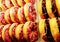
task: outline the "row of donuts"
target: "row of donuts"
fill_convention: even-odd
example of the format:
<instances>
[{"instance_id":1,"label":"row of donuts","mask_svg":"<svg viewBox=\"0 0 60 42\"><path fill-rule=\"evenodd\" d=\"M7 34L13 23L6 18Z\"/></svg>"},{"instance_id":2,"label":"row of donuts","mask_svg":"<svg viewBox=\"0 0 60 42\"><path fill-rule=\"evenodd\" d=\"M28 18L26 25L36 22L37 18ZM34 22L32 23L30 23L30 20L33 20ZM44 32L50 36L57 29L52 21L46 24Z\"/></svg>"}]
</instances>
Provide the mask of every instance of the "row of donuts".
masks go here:
<instances>
[{"instance_id":1,"label":"row of donuts","mask_svg":"<svg viewBox=\"0 0 60 42\"><path fill-rule=\"evenodd\" d=\"M60 18L54 18L50 19L41 19L39 22L39 26L40 38L47 42L60 42Z\"/></svg>"},{"instance_id":2,"label":"row of donuts","mask_svg":"<svg viewBox=\"0 0 60 42\"><path fill-rule=\"evenodd\" d=\"M60 18L52 18L52 19L42 19L39 21L39 25L34 22L30 22L31 21L27 22L25 24L18 24L18 23L8 24L4 26L4 25L3 26L2 25L0 26L0 31L2 31L2 32L0 32L0 39L3 38L4 41L6 42L10 42L11 41L12 42L13 39L14 39L14 41L17 39L17 40L20 40L21 42L23 41L24 42L24 40L21 41L22 38L26 39L27 41L26 42L29 42L30 41L30 42L34 42L35 41L36 42L37 39L38 39L38 36L40 34L40 38L43 39L44 41L46 41L46 42L60 42ZM12 40L10 40L11 38ZM39 32L38 31L39 30ZM38 34L38 33L40 33ZM22 31L23 30L23 31Z\"/></svg>"},{"instance_id":3,"label":"row of donuts","mask_svg":"<svg viewBox=\"0 0 60 42\"><path fill-rule=\"evenodd\" d=\"M35 22L36 18L36 10L32 4L31 3L27 4L29 3L25 4L25 6L20 8L21 7L16 6L12 7L9 9L8 9L4 12L0 12L0 23L5 24L10 23L14 23L12 22L16 23L14 22L21 23L25 23L27 21L31 21Z\"/></svg>"},{"instance_id":4,"label":"row of donuts","mask_svg":"<svg viewBox=\"0 0 60 42\"><path fill-rule=\"evenodd\" d=\"M60 17L60 0L39 0L39 2L37 4L37 10L39 11L37 11L41 18L43 19L46 18L44 19L49 18Z\"/></svg>"},{"instance_id":5,"label":"row of donuts","mask_svg":"<svg viewBox=\"0 0 60 42\"><path fill-rule=\"evenodd\" d=\"M0 7L4 10L5 10L12 7L13 6L20 6L18 7L24 6L25 3L29 3L29 2L33 4L34 4L35 0L0 0Z\"/></svg>"},{"instance_id":6,"label":"row of donuts","mask_svg":"<svg viewBox=\"0 0 60 42\"><path fill-rule=\"evenodd\" d=\"M29 42L36 42L38 39L38 33L37 28L38 28L36 23L34 22L29 22L31 21L27 22L24 24L12 23L14 24L1 25L0 28L0 40L3 40L5 42L26 42L24 41Z\"/></svg>"}]
</instances>

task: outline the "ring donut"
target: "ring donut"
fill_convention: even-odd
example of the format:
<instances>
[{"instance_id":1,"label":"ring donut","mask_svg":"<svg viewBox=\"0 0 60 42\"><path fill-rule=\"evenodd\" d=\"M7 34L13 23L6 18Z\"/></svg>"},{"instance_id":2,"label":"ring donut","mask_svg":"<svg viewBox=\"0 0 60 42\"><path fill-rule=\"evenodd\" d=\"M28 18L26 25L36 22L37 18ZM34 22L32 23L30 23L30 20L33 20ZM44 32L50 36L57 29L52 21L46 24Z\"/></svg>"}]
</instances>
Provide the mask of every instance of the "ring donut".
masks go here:
<instances>
[{"instance_id":1,"label":"ring donut","mask_svg":"<svg viewBox=\"0 0 60 42\"><path fill-rule=\"evenodd\" d=\"M25 16L28 22L29 21L35 21L36 19L36 11L34 7L31 3L26 3L24 7L24 10Z\"/></svg>"},{"instance_id":2,"label":"ring donut","mask_svg":"<svg viewBox=\"0 0 60 42\"><path fill-rule=\"evenodd\" d=\"M18 24L19 23L14 23L10 26L9 31L9 36L13 39L15 39L15 30Z\"/></svg>"},{"instance_id":3,"label":"ring donut","mask_svg":"<svg viewBox=\"0 0 60 42\"><path fill-rule=\"evenodd\" d=\"M5 42L11 42L11 40L9 36L9 30L10 24L6 24L8 25L5 25L2 31L2 37Z\"/></svg>"},{"instance_id":4,"label":"ring donut","mask_svg":"<svg viewBox=\"0 0 60 42\"><path fill-rule=\"evenodd\" d=\"M14 6L18 6L17 0L11 0L11 1Z\"/></svg>"},{"instance_id":5,"label":"ring donut","mask_svg":"<svg viewBox=\"0 0 60 42\"><path fill-rule=\"evenodd\" d=\"M5 5L9 8L11 8L13 5L11 1L12 0L5 0Z\"/></svg>"},{"instance_id":6,"label":"ring donut","mask_svg":"<svg viewBox=\"0 0 60 42\"><path fill-rule=\"evenodd\" d=\"M42 11L42 0L40 0L37 5L38 8L36 9L39 11L37 11L41 18L44 19L45 17Z\"/></svg>"},{"instance_id":7,"label":"ring donut","mask_svg":"<svg viewBox=\"0 0 60 42\"><path fill-rule=\"evenodd\" d=\"M41 38L42 38L42 37L45 33L45 28L44 27L45 23L45 19L41 19L39 22L39 30ZM42 25L41 26L41 24L42 24Z\"/></svg>"},{"instance_id":8,"label":"ring donut","mask_svg":"<svg viewBox=\"0 0 60 42\"><path fill-rule=\"evenodd\" d=\"M21 40L23 37L23 24L19 24L16 28L15 31L15 37L19 40Z\"/></svg>"},{"instance_id":9,"label":"ring donut","mask_svg":"<svg viewBox=\"0 0 60 42\"><path fill-rule=\"evenodd\" d=\"M31 21L27 22L26 22L23 27L23 34L24 38L32 42L36 41L38 39L38 35L37 31L38 33L37 29L37 25L33 22L29 22Z\"/></svg>"},{"instance_id":10,"label":"ring donut","mask_svg":"<svg viewBox=\"0 0 60 42\"><path fill-rule=\"evenodd\" d=\"M0 6L2 9L4 11L8 9L6 5L5 4L5 0L0 0L1 2L0 1Z\"/></svg>"},{"instance_id":11,"label":"ring donut","mask_svg":"<svg viewBox=\"0 0 60 42\"><path fill-rule=\"evenodd\" d=\"M22 7L18 9L18 11L17 15L20 22L21 23L25 23L26 21L26 19L24 13L24 8Z\"/></svg>"},{"instance_id":12,"label":"ring donut","mask_svg":"<svg viewBox=\"0 0 60 42\"><path fill-rule=\"evenodd\" d=\"M12 22L19 22L19 20L17 16L17 12L19 8L20 7L14 6L16 7L12 7L10 10L10 15Z\"/></svg>"},{"instance_id":13,"label":"ring donut","mask_svg":"<svg viewBox=\"0 0 60 42\"><path fill-rule=\"evenodd\" d=\"M20 6L24 6L25 2L24 0L17 0L18 5Z\"/></svg>"},{"instance_id":14,"label":"ring donut","mask_svg":"<svg viewBox=\"0 0 60 42\"><path fill-rule=\"evenodd\" d=\"M5 25L6 23L6 22L4 18L4 12L0 12L0 23Z\"/></svg>"},{"instance_id":15,"label":"ring donut","mask_svg":"<svg viewBox=\"0 0 60 42\"><path fill-rule=\"evenodd\" d=\"M60 39L56 37L59 37L59 29L58 24L56 18L51 18L53 19L49 19L49 21L51 32L53 37L56 42L60 42L56 39Z\"/></svg>"},{"instance_id":16,"label":"ring donut","mask_svg":"<svg viewBox=\"0 0 60 42\"><path fill-rule=\"evenodd\" d=\"M46 0L46 6L47 12L50 18L51 18L55 17L53 12L52 11L52 7L51 0Z\"/></svg>"},{"instance_id":17,"label":"ring donut","mask_svg":"<svg viewBox=\"0 0 60 42\"><path fill-rule=\"evenodd\" d=\"M39 22L39 26L40 38L47 42L55 42L54 38L53 37L51 32L49 23L48 19L41 19ZM42 25L41 26L41 24L42 24Z\"/></svg>"},{"instance_id":18,"label":"ring donut","mask_svg":"<svg viewBox=\"0 0 60 42\"><path fill-rule=\"evenodd\" d=\"M4 18L7 23L12 23L10 16L10 9L9 9L5 11Z\"/></svg>"}]
</instances>

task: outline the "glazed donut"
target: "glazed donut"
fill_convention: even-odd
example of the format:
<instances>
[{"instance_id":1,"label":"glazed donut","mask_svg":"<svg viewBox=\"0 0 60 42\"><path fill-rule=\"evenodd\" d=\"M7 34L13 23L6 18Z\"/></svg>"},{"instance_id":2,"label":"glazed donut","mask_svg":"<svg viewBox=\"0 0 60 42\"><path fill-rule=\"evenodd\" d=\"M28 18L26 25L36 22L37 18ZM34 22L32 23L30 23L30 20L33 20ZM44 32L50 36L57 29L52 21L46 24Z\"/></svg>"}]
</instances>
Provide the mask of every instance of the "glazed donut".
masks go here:
<instances>
[{"instance_id":1,"label":"glazed donut","mask_svg":"<svg viewBox=\"0 0 60 42\"><path fill-rule=\"evenodd\" d=\"M12 0L5 0L5 5L9 8L11 8L13 5L11 1Z\"/></svg>"},{"instance_id":2,"label":"glazed donut","mask_svg":"<svg viewBox=\"0 0 60 42\"><path fill-rule=\"evenodd\" d=\"M31 3L26 3L24 7L24 10L25 16L28 22L29 21L35 21L36 19L36 11L34 7Z\"/></svg>"},{"instance_id":3,"label":"glazed donut","mask_svg":"<svg viewBox=\"0 0 60 42\"><path fill-rule=\"evenodd\" d=\"M31 21L27 22L26 22L23 27L23 34L24 38L31 42L33 42L37 40L38 39L38 35L37 31L38 33L37 29L37 25L33 22L29 22Z\"/></svg>"},{"instance_id":4,"label":"glazed donut","mask_svg":"<svg viewBox=\"0 0 60 42\"><path fill-rule=\"evenodd\" d=\"M29 2L33 4L35 3L35 0L23 0L27 3L29 3Z\"/></svg>"},{"instance_id":5,"label":"glazed donut","mask_svg":"<svg viewBox=\"0 0 60 42\"><path fill-rule=\"evenodd\" d=\"M51 18L53 19L49 19L50 29L53 37L56 42L60 42L57 40L60 40L60 35L59 37L60 33L59 35L59 29L58 24L56 18ZM57 39L57 37L58 37L58 38Z\"/></svg>"},{"instance_id":6,"label":"glazed donut","mask_svg":"<svg viewBox=\"0 0 60 42\"><path fill-rule=\"evenodd\" d=\"M16 27L15 32L15 36L18 40L22 40L23 38L23 24L20 24Z\"/></svg>"},{"instance_id":7,"label":"glazed donut","mask_svg":"<svg viewBox=\"0 0 60 42\"><path fill-rule=\"evenodd\" d=\"M12 7L10 10L10 15L12 22L19 22L19 20L17 16L17 12L19 8L20 7L14 6L16 7Z\"/></svg>"},{"instance_id":8,"label":"glazed donut","mask_svg":"<svg viewBox=\"0 0 60 42\"><path fill-rule=\"evenodd\" d=\"M46 0L46 6L47 12L50 18L51 18L55 17L53 12L52 11L52 5L51 0Z\"/></svg>"},{"instance_id":9,"label":"glazed donut","mask_svg":"<svg viewBox=\"0 0 60 42\"><path fill-rule=\"evenodd\" d=\"M4 18L4 12L0 12L0 23L4 24L5 26L6 22Z\"/></svg>"},{"instance_id":10,"label":"glazed donut","mask_svg":"<svg viewBox=\"0 0 60 42\"><path fill-rule=\"evenodd\" d=\"M9 31L8 33L10 25L11 24L6 24L8 25L5 25L2 31L2 37L5 42L11 42L11 40L9 36Z\"/></svg>"},{"instance_id":11,"label":"glazed donut","mask_svg":"<svg viewBox=\"0 0 60 42\"><path fill-rule=\"evenodd\" d=\"M18 6L17 0L11 0L11 1L14 6Z\"/></svg>"},{"instance_id":12,"label":"glazed donut","mask_svg":"<svg viewBox=\"0 0 60 42\"><path fill-rule=\"evenodd\" d=\"M14 23L10 26L9 31L9 36L13 39L15 39L15 30L18 24L19 23Z\"/></svg>"},{"instance_id":13,"label":"glazed donut","mask_svg":"<svg viewBox=\"0 0 60 42\"><path fill-rule=\"evenodd\" d=\"M25 2L24 0L17 0L18 5L20 6L24 6Z\"/></svg>"},{"instance_id":14,"label":"glazed donut","mask_svg":"<svg viewBox=\"0 0 60 42\"><path fill-rule=\"evenodd\" d=\"M26 19L24 13L24 8L22 7L18 9L18 11L17 15L20 22L21 23L25 23L26 21Z\"/></svg>"},{"instance_id":15,"label":"glazed donut","mask_svg":"<svg viewBox=\"0 0 60 42\"><path fill-rule=\"evenodd\" d=\"M59 17L60 15L60 0L55 0L56 5L58 12Z\"/></svg>"},{"instance_id":16,"label":"glazed donut","mask_svg":"<svg viewBox=\"0 0 60 42\"><path fill-rule=\"evenodd\" d=\"M2 30L4 26L5 25L1 25L0 28L0 40L2 40Z\"/></svg>"},{"instance_id":17,"label":"glazed donut","mask_svg":"<svg viewBox=\"0 0 60 42\"><path fill-rule=\"evenodd\" d=\"M6 5L5 4L5 0L0 0L1 2L0 1L0 6L4 12L7 8L8 9Z\"/></svg>"},{"instance_id":18,"label":"glazed donut","mask_svg":"<svg viewBox=\"0 0 60 42\"><path fill-rule=\"evenodd\" d=\"M10 16L10 9L9 9L5 11L4 18L7 23L12 23Z\"/></svg>"}]
</instances>

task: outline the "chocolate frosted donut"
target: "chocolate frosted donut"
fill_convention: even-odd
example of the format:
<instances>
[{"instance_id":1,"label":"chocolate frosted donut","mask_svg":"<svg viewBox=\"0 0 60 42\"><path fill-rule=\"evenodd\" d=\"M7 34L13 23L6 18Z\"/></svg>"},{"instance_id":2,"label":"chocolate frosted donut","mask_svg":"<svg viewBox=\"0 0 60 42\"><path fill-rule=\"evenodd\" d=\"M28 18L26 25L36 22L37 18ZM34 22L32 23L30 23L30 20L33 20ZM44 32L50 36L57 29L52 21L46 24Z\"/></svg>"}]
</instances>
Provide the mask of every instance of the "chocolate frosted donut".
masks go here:
<instances>
[{"instance_id":1,"label":"chocolate frosted donut","mask_svg":"<svg viewBox=\"0 0 60 42\"><path fill-rule=\"evenodd\" d=\"M44 19L49 18L46 8L46 0L39 0L38 4L37 8L38 7L37 9L39 10L37 11L40 16L40 18Z\"/></svg>"},{"instance_id":2,"label":"chocolate frosted donut","mask_svg":"<svg viewBox=\"0 0 60 42\"><path fill-rule=\"evenodd\" d=\"M41 39L42 39L47 42L55 42L50 30L50 28L49 21L44 19L41 19L39 23L39 30Z\"/></svg>"},{"instance_id":3,"label":"chocolate frosted donut","mask_svg":"<svg viewBox=\"0 0 60 42\"><path fill-rule=\"evenodd\" d=\"M53 12L52 11L52 5L51 0L46 0L46 6L47 12L50 18L51 18L55 17Z\"/></svg>"},{"instance_id":4,"label":"chocolate frosted donut","mask_svg":"<svg viewBox=\"0 0 60 42\"><path fill-rule=\"evenodd\" d=\"M60 0L53 0L55 1L58 13L59 18L60 16Z\"/></svg>"},{"instance_id":5,"label":"chocolate frosted donut","mask_svg":"<svg viewBox=\"0 0 60 42\"><path fill-rule=\"evenodd\" d=\"M42 11L42 0L40 0L37 5L38 8L37 9L38 15L39 13L40 18L44 19L45 17Z\"/></svg>"},{"instance_id":6,"label":"chocolate frosted donut","mask_svg":"<svg viewBox=\"0 0 60 42\"><path fill-rule=\"evenodd\" d=\"M58 17L58 11L56 5L55 0L51 0L52 6L52 12L54 13L55 17Z\"/></svg>"},{"instance_id":7,"label":"chocolate frosted donut","mask_svg":"<svg viewBox=\"0 0 60 42\"><path fill-rule=\"evenodd\" d=\"M56 42L60 39L59 34L59 28L58 24L60 24L60 23L57 23L57 19L55 18L53 18L49 20L50 27L51 33L53 37ZM58 37L58 38L57 39L57 37Z\"/></svg>"}]
</instances>

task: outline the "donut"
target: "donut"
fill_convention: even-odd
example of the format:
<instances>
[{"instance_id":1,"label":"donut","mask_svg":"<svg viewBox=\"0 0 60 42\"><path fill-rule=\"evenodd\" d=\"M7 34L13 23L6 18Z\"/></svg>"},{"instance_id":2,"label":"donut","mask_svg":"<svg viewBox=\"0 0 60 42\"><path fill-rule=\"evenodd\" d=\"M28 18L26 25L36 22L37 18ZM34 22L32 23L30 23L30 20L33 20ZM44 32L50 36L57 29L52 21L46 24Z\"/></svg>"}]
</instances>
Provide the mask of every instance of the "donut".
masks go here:
<instances>
[{"instance_id":1,"label":"donut","mask_svg":"<svg viewBox=\"0 0 60 42\"><path fill-rule=\"evenodd\" d=\"M29 2L33 4L35 3L35 0L23 0L27 3L29 3Z\"/></svg>"},{"instance_id":2,"label":"donut","mask_svg":"<svg viewBox=\"0 0 60 42\"><path fill-rule=\"evenodd\" d=\"M15 30L18 24L19 23L15 23L11 24L11 25L9 29L9 35L11 38L12 39L16 40L15 39Z\"/></svg>"},{"instance_id":3,"label":"donut","mask_svg":"<svg viewBox=\"0 0 60 42\"><path fill-rule=\"evenodd\" d=\"M38 33L37 29L37 25L33 22L29 22L31 21L27 22L26 22L23 27L23 37L27 40L31 42L33 42L37 40L38 39L38 35L37 31Z\"/></svg>"},{"instance_id":4,"label":"donut","mask_svg":"<svg viewBox=\"0 0 60 42\"><path fill-rule=\"evenodd\" d=\"M58 12L59 17L60 15L60 0L55 0L56 5Z\"/></svg>"},{"instance_id":5,"label":"donut","mask_svg":"<svg viewBox=\"0 0 60 42\"><path fill-rule=\"evenodd\" d=\"M24 13L24 8L22 7L18 9L18 11L17 15L20 22L21 23L25 23L26 21L26 19Z\"/></svg>"},{"instance_id":6,"label":"donut","mask_svg":"<svg viewBox=\"0 0 60 42\"><path fill-rule=\"evenodd\" d=\"M5 0L0 0L1 2L0 1L0 6L2 9L4 11L8 9L6 5L5 4Z\"/></svg>"},{"instance_id":7,"label":"donut","mask_svg":"<svg viewBox=\"0 0 60 42\"><path fill-rule=\"evenodd\" d=\"M38 10L37 11L40 16L40 18L45 19L49 18L46 8L46 0L39 0L38 5L38 9L37 7ZM41 10L41 11L40 12L40 10Z\"/></svg>"},{"instance_id":8,"label":"donut","mask_svg":"<svg viewBox=\"0 0 60 42\"><path fill-rule=\"evenodd\" d=\"M17 0L18 5L20 6L24 6L25 2L24 0Z\"/></svg>"},{"instance_id":9,"label":"donut","mask_svg":"<svg viewBox=\"0 0 60 42\"><path fill-rule=\"evenodd\" d=\"M14 6L18 6L17 0L11 0L11 1Z\"/></svg>"},{"instance_id":10,"label":"donut","mask_svg":"<svg viewBox=\"0 0 60 42\"><path fill-rule=\"evenodd\" d=\"M55 17L53 12L52 11L52 5L51 0L46 0L46 6L47 12L50 18L51 18Z\"/></svg>"},{"instance_id":11,"label":"donut","mask_svg":"<svg viewBox=\"0 0 60 42\"><path fill-rule=\"evenodd\" d=\"M4 18L6 22L11 24L12 22L10 16L10 9L9 9L5 11Z\"/></svg>"},{"instance_id":12,"label":"donut","mask_svg":"<svg viewBox=\"0 0 60 42\"><path fill-rule=\"evenodd\" d=\"M40 0L37 4L37 11L40 17L40 18L44 19L45 17L42 11L42 0Z\"/></svg>"},{"instance_id":13,"label":"donut","mask_svg":"<svg viewBox=\"0 0 60 42\"><path fill-rule=\"evenodd\" d=\"M46 34L45 31L45 27L44 29L45 23L45 19L41 19L39 22L39 31L41 39L42 37L42 36Z\"/></svg>"},{"instance_id":14,"label":"donut","mask_svg":"<svg viewBox=\"0 0 60 42\"><path fill-rule=\"evenodd\" d=\"M0 23L5 25L6 23L6 22L4 18L4 12L0 12Z\"/></svg>"},{"instance_id":15,"label":"donut","mask_svg":"<svg viewBox=\"0 0 60 42\"><path fill-rule=\"evenodd\" d=\"M55 42L54 38L53 37L50 29L50 25L48 19L41 19L39 22L39 28L40 38L44 40L46 42Z\"/></svg>"},{"instance_id":16,"label":"donut","mask_svg":"<svg viewBox=\"0 0 60 42\"><path fill-rule=\"evenodd\" d=\"M0 40L2 40L2 30L4 26L5 25L1 25L0 28Z\"/></svg>"},{"instance_id":17,"label":"donut","mask_svg":"<svg viewBox=\"0 0 60 42\"><path fill-rule=\"evenodd\" d=\"M17 39L18 40L22 40L23 38L23 24L20 24L16 27L15 32L15 36Z\"/></svg>"},{"instance_id":18,"label":"donut","mask_svg":"<svg viewBox=\"0 0 60 42\"><path fill-rule=\"evenodd\" d=\"M24 7L24 10L25 16L28 22L29 21L35 21L36 19L36 11L34 7L31 3L26 3Z\"/></svg>"},{"instance_id":19,"label":"donut","mask_svg":"<svg viewBox=\"0 0 60 42\"><path fill-rule=\"evenodd\" d=\"M49 19L50 29L53 37L56 42L58 42L56 41L60 42L58 41L60 38L59 35L59 29L58 25L57 20L56 18L51 18L53 19ZM58 36L59 38L57 38ZM57 39L58 39L58 40L57 40Z\"/></svg>"},{"instance_id":20,"label":"donut","mask_svg":"<svg viewBox=\"0 0 60 42\"><path fill-rule=\"evenodd\" d=\"M2 31L2 37L5 42L11 42L11 40L9 36L9 30L10 24L6 24L8 25L5 25Z\"/></svg>"},{"instance_id":21,"label":"donut","mask_svg":"<svg viewBox=\"0 0 60 42\"><path fill-rule=\"evenodd\" d=\"M5 5L9 8L11 8L13 5L11 1L12 0L5 0Z\"/></svg>"},{"instance_id":22,"label":"donut","mask_svg":"<svg viewBox=\"0 0 60 42\"><path fill-rule=\"evenodd\" d=\"M19 22L19 20L17 16L17 12L19 8L20 7L14 6L16 7L12 7L10 10L10 15L12 22Z\"/></svg>"}]
</instances>

